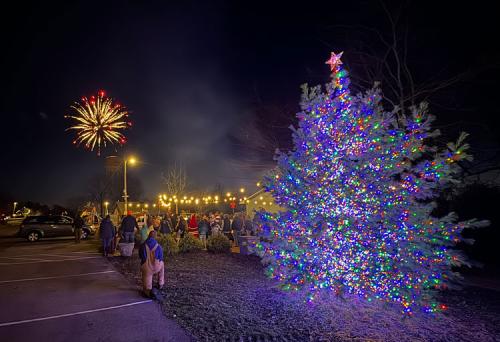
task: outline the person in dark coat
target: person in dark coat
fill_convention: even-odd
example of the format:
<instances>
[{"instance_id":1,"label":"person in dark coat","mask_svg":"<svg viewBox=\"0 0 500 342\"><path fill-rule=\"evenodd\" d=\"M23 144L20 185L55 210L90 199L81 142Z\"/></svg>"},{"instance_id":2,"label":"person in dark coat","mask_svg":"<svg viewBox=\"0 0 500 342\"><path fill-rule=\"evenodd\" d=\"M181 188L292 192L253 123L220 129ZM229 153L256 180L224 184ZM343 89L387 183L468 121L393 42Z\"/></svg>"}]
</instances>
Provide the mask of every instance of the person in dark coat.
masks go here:
<instances>
[{"instance_id":1,"label":"person in dark coat","mask_svg":"<svg viewBox=\"0 0 500 342\"><path fill-rule=\"evenodd\" d=\"M103 220L100 225L100 237L102 241L103 245L103 254L105 257L108 256L109 250L110 252L112 242L114 237L116 233L115 228L112 223L108 214Z\"/></svg>"},{"instance_id":2,"label":"person in dark coat","mask_svg":"<svg viewBox=\"0 0 500 342\"><path fill-rule=\"evenodd\" d=\"M242 232L244 228L244 222L241 216L241 214L236 214L233 220L232 225L232 231L233 233L235 246L238 246L238 239Z\"/></svg>"},{"instance_id":3,"label":"person in dark coat","mask_svg":"<svg viewBox=\"0 0 500 342\"><path fill-rule=\"evenodd\" d=\"M185 219L182 215L178 215L177 220L176 228L177 234L177 241L178 241L183 238L185 234L187 231L187 224Z\"/></svg>"},{"instance_id":4,"label":"person in dark coat","mask_svg":"<svg viewBox=\"0 0 500 342\"><path fill-rule=\"evenodd\" d=\"M172 222L169 216L170 215L165 215L163 219L161 221L160 229L160 233L164 234L168 234L172 232Z\"/></svg>"},{"instance_id":5,"label":"person in dark coat","mask_svg":"<svg viewBox=\"0 0 500 342\"><path fill-rule=\"evenodd\" d=\"M136 229L139 229L139 227L135 217L131 215L133 214L132 213L130 210L127 212L127 216L123 218L121 225L121 232L123 236L124 242L130 243L134 243L135 238L134 235Z\"/></svg>"},{"instance_id":6,"label":"person in dark coat","mask_svg":"<svg viewBox=\"0 0 500 342\"><path fill-rule=\"evenodd\" d=\"M77 214L75 218L73 223L75 239L75 243L80 243L82 229L84 224L84 222L80 214Z\"/></svg>"},{"instance_id":7,"label":"person in dark coat","mask_svg":"<svg viewBox=\"0 0 500 342\"><path fill-rule=\"evenodd\" d=\"M223 229L222 229L225 236L229 238L227 239L233 240L233 237L231 233L231 222L229 216L230 215L225 214L223 217Z\"/></svg>"}]
</instances>

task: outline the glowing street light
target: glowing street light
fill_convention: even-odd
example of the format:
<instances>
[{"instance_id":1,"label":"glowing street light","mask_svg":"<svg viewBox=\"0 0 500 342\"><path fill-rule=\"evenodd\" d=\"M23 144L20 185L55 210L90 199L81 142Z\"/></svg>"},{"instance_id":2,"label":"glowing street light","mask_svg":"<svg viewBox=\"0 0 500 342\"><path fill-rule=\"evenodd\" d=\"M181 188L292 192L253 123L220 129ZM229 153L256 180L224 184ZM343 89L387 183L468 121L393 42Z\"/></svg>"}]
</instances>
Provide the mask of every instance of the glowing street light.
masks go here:
<instances>
[{"instance_id":1,"label":"glowing street light","mask_svg":"<svg viewBox=\"0 0 500 342\"><path fill-rule=\"evenodd\" d=\"M245 191L245 189L244 188L240 188L240 193L244 193Z\"/></svg>"},{"instance_id":2,"label":"glowing street light","mask_svg":"<svg viewBox=\"0 0 500 342\"><path fill-rule=\"evenodd\" d=\"M15 210L18 203L19 202L14 202L13 205L13 217L15 214Z\"/></svg>"},{"instance_id":3,"label":"glowing street light","mask_svg":"<svg viewBox=\"0 0 500 342\"><path fill-rule=\"evenodd\" d=\"M124 188L123 192L124 202L124 208L127 208L128 195L127 192L127 163L130 163L131 166L135 165L137 161L136 160L134 157L129 157L124 159Z\"/></svg>"},{"instance_id":4,"label":"glowing street light","mask_svg":"<svg viewBox=\"0 0 500 342\"><path fill-rule=\"evenodd\" d=\"M107 200L106 202L104 202L106 214L107 216L109 213L108 209L109 203Z\"/></svg>"}]
</instances>

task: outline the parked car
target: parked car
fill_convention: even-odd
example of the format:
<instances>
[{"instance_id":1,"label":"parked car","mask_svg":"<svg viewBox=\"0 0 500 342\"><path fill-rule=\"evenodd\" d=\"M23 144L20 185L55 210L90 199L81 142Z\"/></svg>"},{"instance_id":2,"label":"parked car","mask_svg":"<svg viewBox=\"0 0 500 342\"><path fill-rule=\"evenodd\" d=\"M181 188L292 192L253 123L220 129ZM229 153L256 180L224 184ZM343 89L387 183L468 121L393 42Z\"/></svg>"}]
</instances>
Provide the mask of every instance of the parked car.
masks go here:
<instances>
[{"instance_id":1,"label":"parked car","mask_svg":"<svg viewBox=\"0 0 500 342\"><path fill-rule=\"evenodd\" d=\"M60 215L58 216L29 216L24 219L19 229L18 236L26 239L31 242L35 242L43 238L70 236L74 235L73 219L70 217ZM86 239L96 231L86 223L82 229L82 239Z\"/></svg>"}]
</instances>

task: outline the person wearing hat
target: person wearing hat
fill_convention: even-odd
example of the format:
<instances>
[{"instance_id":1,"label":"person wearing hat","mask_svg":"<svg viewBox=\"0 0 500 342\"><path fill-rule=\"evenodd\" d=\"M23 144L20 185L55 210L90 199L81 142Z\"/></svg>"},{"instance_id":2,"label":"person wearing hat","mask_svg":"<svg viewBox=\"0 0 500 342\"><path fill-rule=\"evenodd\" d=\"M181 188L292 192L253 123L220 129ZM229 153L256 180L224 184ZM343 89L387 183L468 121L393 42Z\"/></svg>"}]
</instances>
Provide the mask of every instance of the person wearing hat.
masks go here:
<instances>
[{"instance_id":1,"label":"person wearing hat","mask_svg":"<svg viewBox=\"0 0 500 342\"><path fill-rule=\"evenodd\" d=\"M158 274L159 289L161 290L164 285L164 271L163 252L162 248L156 240L156 231L152 230L144 243L140 247L139 252L139 256L141 260L141 268L143 284L143 289L144 293L147 297L151 297L153 277L156 274Z\"/></svg>"},{"instance_id":2,"label":"person wearing hat","mask_svg":"<svg viewBox=\"0 0 500 342\"><path fill-rule=\"evenodd\" d=\"M127 212L127 216L123 218L121 225L121 231L123 236L124 242L129 243L134 243L135 238L134 235L136 229L139 229L139 227L135 217L133 216L132 215L132 211L128 210Z\"/></svg>"}]
</instances>

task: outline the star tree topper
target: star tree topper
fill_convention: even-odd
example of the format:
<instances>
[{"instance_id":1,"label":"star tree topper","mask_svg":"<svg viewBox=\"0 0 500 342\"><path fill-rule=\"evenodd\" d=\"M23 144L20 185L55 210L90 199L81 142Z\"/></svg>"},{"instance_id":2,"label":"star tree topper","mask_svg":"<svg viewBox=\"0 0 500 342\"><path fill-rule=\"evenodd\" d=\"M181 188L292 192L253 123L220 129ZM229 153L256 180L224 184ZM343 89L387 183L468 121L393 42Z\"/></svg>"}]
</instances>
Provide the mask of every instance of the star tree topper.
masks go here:
<instances>
[{"instance_id":1,"label":"star tree topper","mask_svg":"<svg viewBox=\"0 0 500 342\"><path fill-rule=\"evenodd\" d=\"M341 57L343 53L343 51L338 54L336 54L333 52L331 52L331 57L324 63L330 65L331 71L334 71L337 66L342 64Z\"/></svg>"}]
</instances>

